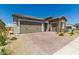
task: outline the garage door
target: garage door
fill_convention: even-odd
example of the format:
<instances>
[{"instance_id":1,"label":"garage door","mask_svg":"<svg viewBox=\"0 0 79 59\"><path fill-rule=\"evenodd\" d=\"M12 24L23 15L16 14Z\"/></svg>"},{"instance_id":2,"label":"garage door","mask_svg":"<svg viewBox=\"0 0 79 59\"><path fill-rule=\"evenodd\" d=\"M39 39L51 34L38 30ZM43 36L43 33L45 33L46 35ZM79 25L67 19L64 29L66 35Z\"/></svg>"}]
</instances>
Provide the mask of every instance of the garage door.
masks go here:
<instances>
[{"instance_id":1,"label":"garage door","mask_svg":"<svg viewBox=\"0 0 79 59\"><path fill-rule=\"evenodd\" d=\"M20 28L22 34L23 33L32 33L37 32L41 32L41 23L35 22L33 22L21 21L21 30Z\"/></svg>"}]
</instances>

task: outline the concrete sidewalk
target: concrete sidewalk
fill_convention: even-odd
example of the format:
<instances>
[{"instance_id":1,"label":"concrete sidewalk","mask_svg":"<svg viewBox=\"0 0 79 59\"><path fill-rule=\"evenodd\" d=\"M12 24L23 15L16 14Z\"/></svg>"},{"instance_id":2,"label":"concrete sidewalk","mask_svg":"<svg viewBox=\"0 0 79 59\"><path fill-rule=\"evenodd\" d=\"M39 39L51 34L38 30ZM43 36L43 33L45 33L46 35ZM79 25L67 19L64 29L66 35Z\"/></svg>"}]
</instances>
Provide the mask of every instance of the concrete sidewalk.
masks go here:
<instances>
[{"instance_id":1,"label":"concrete sidewalk","mask_svg":"<svg viewBox=\"0 0 79 59\"><path fill-rule=\"evenodd\" d=\"M79 53L79 37L77 38L73 41L61 49L55 53L53 54L56 55L78 55Z\"/></svg>"}]
</instances>

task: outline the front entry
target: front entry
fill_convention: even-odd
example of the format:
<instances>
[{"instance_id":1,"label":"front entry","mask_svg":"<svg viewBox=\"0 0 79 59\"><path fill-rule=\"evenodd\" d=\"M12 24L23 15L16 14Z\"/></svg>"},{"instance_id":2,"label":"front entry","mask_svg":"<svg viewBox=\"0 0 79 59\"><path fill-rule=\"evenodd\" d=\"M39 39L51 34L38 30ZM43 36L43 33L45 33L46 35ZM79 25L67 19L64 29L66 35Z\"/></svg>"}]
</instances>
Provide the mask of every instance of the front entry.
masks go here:
<instances>
[{"instance_id":1,"label":"front entry","mask_svg":"<svg viewBox=\"0 0 79 59\"><path fill-rule=\"evenodd\" d=\"M52 25L52 31L55 32L57 31L57 26L59 25L55 22L50 24Z\"/></svg>"},{"instance_id":2,"label":"front entry","mask_svg":"<svg viewBox=\"0 0 79 59\"><path fill-rule=\"evenodd\" d=\"M65 26L64 22L60 22L60 32L63 32L65 27Z\"/></svg>"},{"instance_id":3,"label":"front entry","mask_svg":"<svg viewBox=\"0 0 79 59\"><path fill-rule=\"evenodd\" d=\"M44 31L46 32L48 28L48 23L44 23Z\"/></svg>"}]
</instances>

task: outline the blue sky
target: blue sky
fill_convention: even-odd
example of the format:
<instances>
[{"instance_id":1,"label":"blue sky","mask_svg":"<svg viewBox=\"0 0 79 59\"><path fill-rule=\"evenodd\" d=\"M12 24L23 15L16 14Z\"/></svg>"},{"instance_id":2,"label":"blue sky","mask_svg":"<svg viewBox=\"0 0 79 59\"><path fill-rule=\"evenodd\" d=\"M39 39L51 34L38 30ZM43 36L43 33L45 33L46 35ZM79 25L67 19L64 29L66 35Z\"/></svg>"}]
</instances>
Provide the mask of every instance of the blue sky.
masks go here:
<instances>
[{"instance_id":1,"label":"blue sky","mask_svg":"<svg viewBox=\"0 0 79 59\"><path fill-rule=\"evenodd\" d=\"M12 14L15 14L13 13L17 14L21 14L25 15L32 16L40 18L45 18L49 16L52 16L53 18L61 16L65 16L67 18L68 22L68 23L72 24L75 23L79 23L79 5L75 4L76 5L72 4L0 4L0 19L1 19L7 24L12 24Z\"/></svg>"}]
</instances>

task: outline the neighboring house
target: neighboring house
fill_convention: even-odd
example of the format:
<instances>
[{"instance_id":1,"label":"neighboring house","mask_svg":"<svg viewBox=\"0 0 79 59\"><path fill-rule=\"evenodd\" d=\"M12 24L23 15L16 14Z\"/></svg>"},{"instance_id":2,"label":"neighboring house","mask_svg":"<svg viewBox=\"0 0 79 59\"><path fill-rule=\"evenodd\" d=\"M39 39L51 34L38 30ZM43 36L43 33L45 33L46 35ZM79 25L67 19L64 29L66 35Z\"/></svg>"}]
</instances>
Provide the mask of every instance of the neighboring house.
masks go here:
<instances>
[{"instance_id":1,"label":"neighboring house","mask_svg":"<svg viewBox=\"0 0 79 59\"><path fill-rule=\"evenodd\" d=\"M72 28L73 28L73 24L67 24L66 27L66 32L71 32Z\"/></svg>"},{"instance_id":2,"label":"neighboring house","mask_svg":"<svg viewBox=\"0 0 79 59\"><path fill-rule=\"evenodd\" d=\"M74 25L77 29L78 31L79 29L79 23L78 23Z\"/></svg>"},{"instance_id":3,"label":"neighboring house","mask_svg":"<svg viewBox=\"0 0 79 59\"><path fill-rule=\"evenodd\" d=\"M14 31L15 34L22 33L26 33L39 32L53 31L59 32L63 30L64 31L66 27L66 23L67 19L63 16L58 18L53 19L52 17L48 17L43 19L39 18L31 17L32 16L27 16L16 14L11 15L13 16L13 19Z\"/></svg>"}]
</instances>

